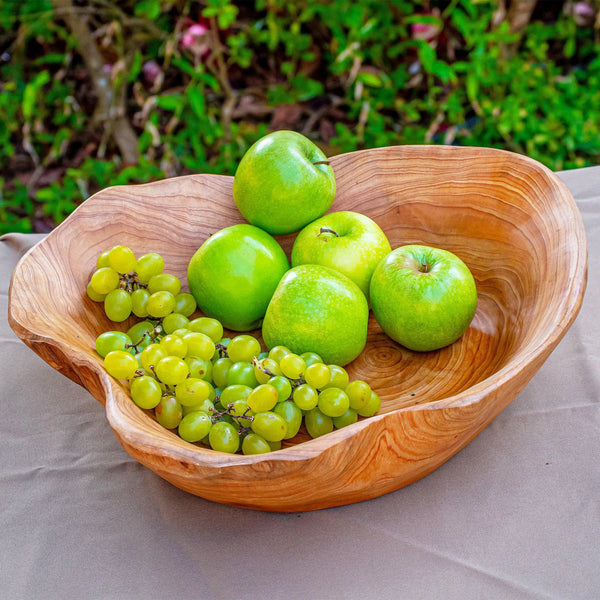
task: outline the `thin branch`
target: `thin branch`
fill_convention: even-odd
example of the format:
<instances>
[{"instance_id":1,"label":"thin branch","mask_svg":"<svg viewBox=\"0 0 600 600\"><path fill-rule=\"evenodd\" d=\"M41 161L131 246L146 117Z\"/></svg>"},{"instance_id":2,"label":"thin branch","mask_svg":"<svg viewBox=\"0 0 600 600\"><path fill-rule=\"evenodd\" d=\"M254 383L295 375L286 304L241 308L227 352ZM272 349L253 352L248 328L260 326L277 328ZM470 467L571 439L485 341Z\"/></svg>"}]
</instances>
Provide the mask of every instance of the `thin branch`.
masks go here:
<instances>
[{"instance_id":1,"label":"thin branch","mask_svg":"<svg viewBox=\"0 0 600 600\"><path fill-rule=\"evenodd\" d=\"M93 120L101 122L106 129L106 135L114 140L119 149L124 162L132 164L137 163L139 158L137 137L125 113L125 97L124 88L115 91L109 75L104 69L104 62L95 42L94 38L88 26L87 18L73 6L71 0L53 0L54 5L61 15L77 42L78 50L85 63L93 83L98 100Z\"/></svg>"}]
</instances>

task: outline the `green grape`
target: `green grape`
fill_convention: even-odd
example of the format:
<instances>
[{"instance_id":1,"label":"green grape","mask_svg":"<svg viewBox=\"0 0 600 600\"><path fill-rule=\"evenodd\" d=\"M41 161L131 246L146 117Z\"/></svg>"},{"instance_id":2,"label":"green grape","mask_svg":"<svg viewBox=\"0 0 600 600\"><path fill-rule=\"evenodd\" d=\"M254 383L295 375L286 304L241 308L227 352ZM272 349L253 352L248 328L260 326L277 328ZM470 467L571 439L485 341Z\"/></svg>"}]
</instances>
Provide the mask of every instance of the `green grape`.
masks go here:
<instances>
[{"instance_id":1,"label":"green grape","mask_svg":"<svg viewBox=\"0 0 600 600\"><path fill-rule=\"evenodd\" d=\"M209 398L210 388L208 383L201 379L188 377L183 381L175 386L175 396L178 402L184 406L191 406L202 402Z\"/></svg>"},{"instance_id":2,"label":"green grape","mask_svg":"<svg viewBox=\"0 0 600 600\"><path fill-rule=\"evenodd\" d=\"M212 378L215 385L220 388L224 388L227 384L227 378L228 372L234 363L227 357L217 359L213 364L212 369Z\"/></svg>"},{"instance_id":3,"label":"green grape","mask_svg":"<svg viewBox=\"0 0 600 600\"><path fill-rule=\"evenodd\" d=\"M172 396L163 396L154 410L157 421L164 427L168 429L173 429L177 428L183 418L182 407L180 403Z\"/></svg>"},{"instance_id":4,"label":"green grape","mask_svg":"<svg viewBox=\"0 0 600 600\"><path fill-rule=\"evenodd\" d=\"M184 358L187 354L188 350L188 344L183 338L173 334L168 334L160 340L160 343L164 348L167 355L176 356L180 358Z\"/></svg>"},{"instance_id":5,"label":"green grape","mask_svg":"<svg viewBox=\"0 0 600 600\"><path fill-rule=\"evenodd\" d=\"M283 375L294 380L300 379L306 369L306 365L303 359L299 355L292 353L288 353L281 358L279 365Z\"/></svg>"},{"instance_id":6,"label":"green grape","mask_svg":"<svg viewBox=\"0 0 600 600\"><path fill-rule=\"evenodd\" d=\"M146 370L150 370L151 366L155 366L158 362L158 361L167 356L165 349L158 343L150 344L144 348L141 354L141 359L142 367Z\"/></svg>"},{"instance_id":7,"label":"green grape","mask_svg":"<svg viewBox=\"0 0 600 600\"><path fill-rule=\"evenodd\" d=\"M238 449L240 445L240 440L239 435L236 429L232 424L225 421L214 423L211 428L209 434L209 444L213 450L230 453L235 453Z\"/></svg>"},{"instance_id":8,"label":"green grape","mask_svg":"<svg viewBox=\"0 0 600 600\"><path fill-rule=\"evenodd\" d=\"M235 337L231 340L228 346L228 354L233 362L252 362L253 358L259 354L261 350L260 344L258 340L252 336L244 334Z\"/></svg>"},{"instance_id":9,"label":"green grape","mask_svg":"<svg viewBox=\"0 0 600 600\"><path fill-rule=\"evenodd\" d=\"M317 389L321 389L328 384L331 378L331 372L329 367L325 364L321 362L314 363L307 367L304 373L304 379L308 384Z\"/></svg>"},{"instance_id":10,"label":"green grape","mask_svg":"<svg viewBox=\"0 0 600 600\"><path fill-rule=\"evenodd\" d=\"M170 292L174 297L181 292L181 281L174 275L166 273L161 273L150 278L148 282L148 291L152 294L162 291Z\"/></svg>"},{"instance_id":11,"label":"green grape","mask_svg":"<svg viewBox=\"0 0 600 600\"><path fill-rule=\"evenodd\" d=\"M285 377L281 375L277 375L268 379L268 383L276 389L278 393L278 402L282 402L287 400L291 396L292 392L292 387L290 381Z\"/></svg>"},{"instance_id":12,"label":"green grape","mask_svg":"<svg viewBox=\"0 0 600 600\"><path fill-rule=\"evenodd\" d=\"M96 352L103 358L110 352L117 350L128 351L132 341L126 333L119 331L108 331L101 334L96 338L95 345Z\"/></svg>"},{"instance_id":13,"label":"green grape","mask_svg":"<svg viewBox=\"0 0 600 600\"><path fill-rule=\"evenodd\" d=\"M269 443L259 435L253 432L249 432L244 438L242 442L242 453L245 455L251 455L267 453L271 452L271 447Z\"/></svg>"},{"instance_id":14,"label":"green grape","mask_svg":"<svg viewBox=\"0 0 600 600\"><path fill-rule=\"evenodd\" d=\"M272 452L273 451L280 450L282 446L282 444L281 440L273 442L269 441L268 442Z\"/></svg>"},{"instance_id":15,"label":"green grape","mask_svg":"<svg viewBox=\"0 0 600 600\"><path fill-rule=\"evenodd\" d=\"M271 377L282 374L278 364L273 359L266 357L255 360L253 363L254 373L259 384L267 383Z\"/></svg>"},{"instance_id":16,"label":"green grape","mask_svg":"<svg viewBox=\"0 0 600 600\"><path fill-rule=\"evenodd\" d=\"M178 426L178 432L180 437L184 440L192 443L200 441L208 435L212 427L212 422L210 417L206 412L196 411L183 416Z\"/></svg>"},{"instance_id":17,"label":"green grape","mask_svg":"<svg viewBox=\"0 0 600 600\"><path fill-rule=\"evenodd\" d=\"M134 269L136 265L136 260L134 252L128 247L119 244L111 249L108 254L109 266L119 273L124 274L128 273Z\"/></svg>"},{"instance_id":18,"label":"green grape","mask_svg":"<svg viewBox=\"0 0 600 600\"><path fill-rule=\"evenodd\" d=\"M316 438L326 434L332 432L334 427L332 418L323 414L318 407L316 407L305 414L305 426L308 433L312 438Z\"/></svg>"},{"instance_id":19,"label":"green grape","mask_svg":"<svg viewBox=\"0 0 600 600\"><path fill-rule=\"evenodd\" d=\"M381 408L381 399L379 395L374 391L372 391L370 399L365 406L357 410L358 414L363 417L370 417L377 413Z\"/></svg>"},{"instance_id":20,"label":"green grape","mask_svg":"<svg viewBox=\"0 0 600 600\"><path fill-rule=\"evenodd\" d=\"M99 269L103 267L109 267L110 265L108 255L109 257L109 254L110 250L106 250L99 255L96 262L96 269Z\"/></svg>"},{"instance_id":21,"label":"green grape","mask_svg":"<svg viewBox=\"0 0 600 600\"><path fill-rule=\"evenodd\" d=\"M151 294L147 301L146 308L150 316L156 318L163 318L170 314L175 309L175 296L168 291L158 291Z\"/></svg>"},{"instance_id":22,"label":"green grape","mask_svg":"<svg viewBox=\"0 0 600 600\"><path fill-rule=\"evenodd\" d=\"M188 326L191 331L203 333L211 338L215 344L220 341L223 335L223 325L216 319L208 317L200 317L190 321Z\"/></svg>"},{"instance_id":23,"label":"green grape","mask_svg":"<svg viewBox=\"0 0 600 600\"><path fill-rule=\"evenodd\" d=\"M185 380L189 373L189 369L186 363L182 359L175 356L166 356L158 361L155 367L156 374L159 380L165 384L174 386Z\"/></svg>"},{"instance_id":24,"label":"green grape","mask_svg":"<svg viewBox=\"0 0 600 600\"><path fill-rule=\"evenodd\" d=\"M139 258L138 259L134 268L140 282L143 283L148 283L152 276L162 273L164 266L164 260L158 253L148 253Z\"/></svg>"},{"instance_id":25,"label":"green grape","mask_svg":"<svg viewBox=\"0 0 600 600\"><path fill-rule=\"evenodd\" d=\"M343 390L338 388L327 388L319 393L318 402L318 407L323 414L332 417L338 417L343 415L350 407L348 395Z\"/></svg>"},{"instance_id":26,"label":"green grape","mask_svg":"<svg viewBox=\"0 0 600 600\"><path fill-rule=\"evenodd\" d=\"M278 363L280 363L282 357L291 352L287 347L280 345L281 346L276 346L270 349L269 353L269 357L276 361Z\"/></svg>"},{"instance_id":27,"label":"green grape","mask_svg":"<svg viewBox=\"0 0 600 600\"><path fill-rule=\"evenodd\" d=\"M106 295L107 294L100 294L95 291L92 286L91 282L87 284L86 289L86 293L89 298L95 302L103 302Z\"/></svg>"},{"instance_id":28,"label":"green grape","mask_svg":"<svg viewBox=\"0 0 600 600\"><path fill-rule=\"evenodd\" d=\"M104 301L104 308L106 316L113 322L123 322L131 315L132 305L131 295L123 289L115 289L107 294Z\"/></svg>"},{"instance_id":29,"label":"green grape","mask_svg":"<svg viewBox=\"0 0 600 600\"><path fill-rule=\"evenodd\" d=\"M117 289L119 285L120 279L119 273L110 267L102 267L94 272L90 280L90 285L92 289L96 294L105 295L111 291Z\"/></svg>"},{"instance_id":30,"label":"green grape","mask_svg":"<svg viewBox=\"0 0 600 600\"><path fill-rule=\"evenodd\" d=\"M176 303L174 311L175 313L182 314L187 317L191 316L196 310L197 306L195 299L192 294L185 292L181 292L175 295L175 299Z\"/></svg>"},{"instance_id":31,"label":"green grape","mask_svg":"<svg viewBox=\"0 0 600 600\"><path fill-rule=\"evenodd\" d=\"M214 409L214 405L212 401L208 398L200 403L195 405L189 406L182 405L182 411L184 416L192 412L201 411L211 415Z\"/></svg>"},{"instance_id":32,"label":"green grape","mask_svg":"<svg viewBox=\"0 0 600 600\"><path fill-rule=\"evenodd\" d=\"M189 332L184 335L183 339L186 343L188 347L187 355L195 356L207 360L211 360L215 353L215 344L209 336L200 332Z\"/></svg>"},{"instance_id":33,"label":"green grape","mask_svg":"<svg viewBox=\"0 0 600 600\"><path fill-rule=\"evenodd\" d=\"M247 401L250 408L255 412L264 412L272 410L278 402L278 391L274 386L267 384L261 384L254 388L249 395Z\"/></svg>"},{"instance_id":34,"label":"green grape","mask_svg":"<svg viewBox=\"0 0 600 600\"><path fill-rule=\"evenodd\" d=\"M307 384L302 384L294 389L292 397L294 402L301 410L306 411L311 410L317 406L318 402L318 392L314 387L306 383Z\"/></svg>"},{"instance_id":35,"label":"green grape","mask_svg":"<svg viewBox=\"0 0 600 600\"><path fill-rule=\"evenodd\" d=\"M141 363L141 351L139 352L134 353L134 357L135 357L138 363L138 368L136 372L135 376L141 375L145 375L147 374ZM131 348L130 351L133 351L133 348ZM151 376L153 376L152 373Z\"/></svg>"},{"instance_id":36,"label":"green grape","mask_svg":"<svg viewBox=\"0 0 600 600\"><path fill-rule=\"evenodd\" d=\"M239 384L248 386L252 388L257 386L258 384L254 371L253 366L250 362L234 362L229 369L227 373L227 380L226 378L227 385ZM214 367L213 369L213 379L214 377Z\"/></svg>"},{"instance_id":37,"label":"green grape","mask_svg":"<svg viewBox=\"0 0 600 600\"><path fill-rule=\"evenodd\" d=\"M226 386L222 391L220 397L220 401L223 407L228 407L226 406L240 399L245 400L248 398L252 390L253 389L249 387L244 385L234 385Z\"/></svg>"},{"instance_id":38,"label":"green grape","mask_svg":"<svg viewBox=\"0 0 600 600\"><path fill-rule=\"evenodd\" d=\"M191 332L186 328L179 328L172 332L175 335L182 337ZM176 313L172 313L170 314L174 314Z\"/></svg>"},{"instance_id":39,"label":"green grape","mask_svg":"<svg viewBox=\"0 0 600 600\"><path fill-rule=\"evenodd\" d=\"M174 312L164 317L162 321L162 325L165 332L167 334L173 333L180 329L186 329L190 322L187 317L180 313Z\"/></svg>"},{"instance_id":40,"label":"green grape","mask_svg":"<svg viewBox=\"0 0 600 600\"><path fill-rule=\"evenodd\" d=\"M334 387L339 388L343 390L347 386L349 382L349 378L348 374L344 368L340 366L334 364L330 364L329 367L331 375L330 380L322 389Z\"/></svg>"},{"instance_id":41,"label":"green grape","mask_svg":"<svg viewBox=\"0 0 600 600\"><path fill-rule=\"evenodd\" d=\"M133 345L139 348L145 348L151 343L153 338L155 335L155 327L153 323L146 321L141 321L135 324L127 330L127 334L132 340Z\"/></svg>"},{"instance_id":42,"label":"green grape","mask_svg":"<svg viewBox=\"0 0 600 600\"><path fill-rule=\"evenodd\" d=\"M357 422L358 415L355 409L349 408L344 414L338 417L333 417L333 423L336 428L342 428Z\"/></svg>"},{"instance_id":43,"label":"green grape","mask_svg":"<svg viewBox=\"0 0 600 600\"><path fill-rule=\"evenodd\" d=\"M208 382L210 387L209 394L209 400L214 404L216 400L217 393L215 388L211 381L207 381L207 384Z\"/></svg>"},{"instance_id":44,"label":"green grape","mask_svg":"<svg viewBox=\"0 0 600 600\"><path fill-rule=\"evenodd\" d=\"M127 379L132 378L138 368L138 361L131 353L123 351L117 350L115 351L108 352L104 358L104 365L106 370L109 374L117 379Z\"/></svg>"},{"instance_id":45,"label":"green grape","mask_svg":"<svg viewBox=\"0 0 600 600\"><path fill-rule=\"evenodd\" d=\"M130 388L130 395L137 406L144 409L153 409L159 404L162 394L162 390L158 382L150 376L145 375L140 377L136 377L131 381Z\"/></svg>"},{"instance_id":46,"label":"green grape","mask_svg":"<svg viewBox=\"0 0 600 600\"><path fill-rule=\"evenodd\" d=\"M346 386L345 391L348 396L350 403L350 408L357 410L364 408L371 398L371 387L367 382L360 380L352 381Z\"/></svg>"},{"instance_id":47,"label":"green grape","mask_svg":"<svg viewBox=\"0 0 600 600\"><path fill-rule=\"evenodd\" d=\"M286 433L283 439L290 439L297 435L302 423L303 414L300 408L293 402L283 402L277 404L272 411L283 418L287 427Z\"/></svg>"},{"instance_id":48,"label":"green grape","mask_svg":"<svg viewBox=\"0 0 600 600\"><path fill-rule=\"evenodd\" d=\"M285 420L281 416L270 411L255 414L251 426L252 431L262 436L265 440L275 442L283 440L285 438L287 431L287 425Z\"/></svg>"},{"instance_id":49,"label":"green grape","mask_svg":"<svg viewBox=\"0 0 600 600\"><path fill-rule=\"evenodd\" d=\"M313 364L318 363L322 363L323 361L320 355L314 352L305 352L300 355L303 360L304 360L307 367L308 367Z\"/></svg>"},{"instance_id":50,"label":"green grape","mask_svg":"<svg viewBox=\"0 0 600 600\"><path fill-rule=\"evenodd\" d=\"M146 289L138 288L131 293L132 311L136 316L140 318L144 318L148 316L147 306L147 302L149 297L149 293Z\"/></svg>"},{"instance_id":51,"label":"green grape","mask_svg":"<svg viewBox=\"0 0 600 600\"><path fill-rule=\"evenodd\" d=\"M213 366L211 361L188 355L184 359L189 369L191 377L202 379L208 382L212 381L212 370Z\"/></svg>"}]
</instances>

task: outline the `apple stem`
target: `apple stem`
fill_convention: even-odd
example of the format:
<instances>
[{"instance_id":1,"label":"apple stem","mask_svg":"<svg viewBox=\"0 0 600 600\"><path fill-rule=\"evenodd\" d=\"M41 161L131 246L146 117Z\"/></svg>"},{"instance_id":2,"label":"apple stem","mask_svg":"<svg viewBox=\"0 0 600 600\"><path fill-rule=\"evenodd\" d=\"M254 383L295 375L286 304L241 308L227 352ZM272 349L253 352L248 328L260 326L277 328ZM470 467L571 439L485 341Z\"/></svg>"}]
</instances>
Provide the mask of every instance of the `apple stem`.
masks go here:
<instances>
[{"instance_id":1,"label":"apple stem","mask_svg":"<svg viewBox=\"0 0 600 600\"><path fill-rule=\"evenodd\" d=\"M428 272L428 267L427 263L423 262L421 265L421 272L426 273Z\"/></svg>"},{"instance_id":2,"label":"apple stem","mask_svg":"<svg viewBox=\"0 0 600 600\"><path fill-rule=\"evenodd\" d=\"M336 236L336 237L340 237L339 236L336 231L330 228L325 227L321 227L320 231L318 235L319 236L322 234L326 233L330 233Z\"/></svg>"},{"instance_id":3,"label":"apple stem","mask_svg":"<svg viewBox=\"0 0 600 600\"><path fill-rule=\"evenodd\" d=\"M330 165L329 161L327 160L323 160L319 161L313 162L313 165L322 165L320 164L326 165Z\"/></svg>"}]
</instances>

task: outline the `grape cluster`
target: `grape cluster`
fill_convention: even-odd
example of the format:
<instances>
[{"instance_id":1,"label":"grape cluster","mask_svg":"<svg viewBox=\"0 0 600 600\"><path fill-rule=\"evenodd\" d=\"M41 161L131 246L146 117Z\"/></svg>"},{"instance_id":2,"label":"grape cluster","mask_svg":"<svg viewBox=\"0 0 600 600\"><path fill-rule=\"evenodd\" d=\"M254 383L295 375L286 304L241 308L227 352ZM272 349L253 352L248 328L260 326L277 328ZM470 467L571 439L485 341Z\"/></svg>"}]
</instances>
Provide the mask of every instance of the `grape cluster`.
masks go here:
<instances>
[{"instance_id":1,"label":"grape cluster","mask_svg":"<svg viewBox=\"0 0 600 600\"><path fill-rule=\"evenodd\" d=\"M110 320L116 322L123 322L133 314L141 318L161 319L172 313L177 313L189 316L196 311L196 301L190 293L181 291L181 281L174 275L163 272L165 266L163 258L158 253L148 253L136 259L134 252L127 246L119 245L102 253L97 259L96 268L87 286L87 296L97 302L103 302L105 313Z\"/></svg>"},{"instance_id":2,"label":"grape cluster","mask_svg":"<svg viewBox=\"0 0 600 600\"><path fill-rule=\"evenodd\" d=\"M157 421L166 428L174 430L186 441L203 443L215 450L229 453L258 454L280 449L283 441L296 437L303 425L309 436L315 438L374 414L381 408L381 400L366 381L358 380L350 381L347 371L341 366L326 363L313 351L299 355L280 345L265 353L256 337L246 334L225 338L222 324L216 319L204 316L191 318L196 309L195 303L177 301L182 295L180 282L175 286L171 275L155 280L162 275L164 263L159 255L153 254L126 262L113 257L134 256L128 248L118 246L100 256L95 274L107 268L115 272L119 282L104 298L106 314L111 318L105 302L111 292L121 290L131 296L144 290L148 295L144 310L131 312L143 319L124 331L107 331L98 336L95 346L108 373L115 378L128 381L131 398L140 408L153 411ZM170 294L175 301L168 304L169 310L156 311L150 301L153 295L162 292Z\"/></svg>"}]
</instances>

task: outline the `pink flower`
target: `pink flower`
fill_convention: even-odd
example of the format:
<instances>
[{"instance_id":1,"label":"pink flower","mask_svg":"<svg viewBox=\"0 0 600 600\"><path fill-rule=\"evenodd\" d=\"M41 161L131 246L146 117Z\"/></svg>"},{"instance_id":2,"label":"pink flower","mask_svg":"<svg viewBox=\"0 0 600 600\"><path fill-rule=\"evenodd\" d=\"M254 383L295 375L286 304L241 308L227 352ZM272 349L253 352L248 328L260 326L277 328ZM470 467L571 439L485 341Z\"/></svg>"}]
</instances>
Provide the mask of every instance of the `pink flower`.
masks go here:
<instances>
[{"instance_id":1,"label":"pink flower","mask_svg":"<svg viewBox=\"0 0 600 600\"><path fill-rule=\"evenodd\" d=\"M421 39L430 42L437 38L441 31L441 26L437 23L420 23L416 22L411 25L411 31L413 39ZM429 13L424 13L419 16L432 16L440 18L440 14L438 9L435 9Z\"/></svg>"},{"instance_id":2,"label":"pink flower","mask_svg":"<svg viewBox=\"0 0 600 600\"><path fill-rule=\"evenodd\" d=\"M573 9L574 15L584 17L589 17L594 16L595 13L594 8L585 2L575 2Z\"/></svg>"},{"instance_id":3,"label":"pink flower","mask_svg":"<svg viewBox=\"0 0 600 600\"><path fill-rule=\"evenodd\" d=\"M204 24L196 22L191 24L184 32L181 41L182 48L189 51L197 56L204 56L210 52L210 48L208 42L208 38L207 34L209 30Z\"/></svg>"}]
</instances>

